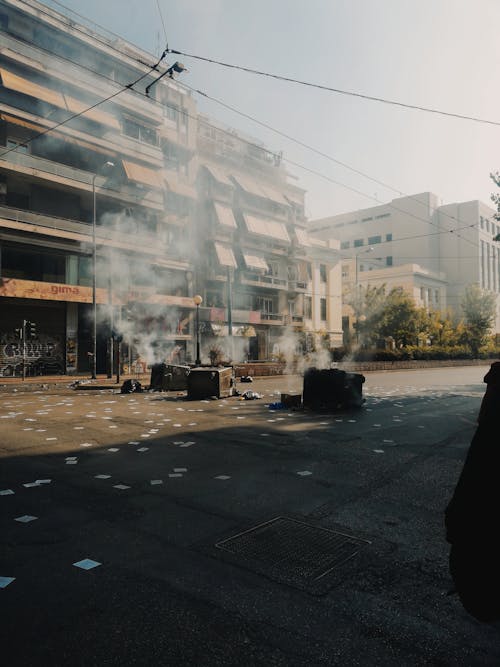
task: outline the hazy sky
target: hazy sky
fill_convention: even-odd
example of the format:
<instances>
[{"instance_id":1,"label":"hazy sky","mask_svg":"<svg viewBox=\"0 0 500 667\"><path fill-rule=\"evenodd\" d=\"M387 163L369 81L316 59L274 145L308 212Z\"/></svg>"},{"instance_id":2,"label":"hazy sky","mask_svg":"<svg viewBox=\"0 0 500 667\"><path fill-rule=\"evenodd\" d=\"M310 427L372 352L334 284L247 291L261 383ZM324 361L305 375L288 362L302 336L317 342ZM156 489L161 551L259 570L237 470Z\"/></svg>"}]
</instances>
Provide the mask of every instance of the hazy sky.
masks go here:
<instances>
[{"instance_id":1,"label":"hazy sky","mask_svg":"<svg viewBox=\"0 0 500 667\"><path fill-rule=\"evenodd\" d=\"M63 0L63 4L156 55L166 42L160 12L164 22L169 46L173 49L331 87L500 122L498 74L500 49L500 0L264 0L85 0ZM283 150L284 158L319 173L315 175L289 163L289 171L299 178L298 183L307 190L306 211L312 219L388 201L400 193L409 194L430 190L438 195L444 203L480 199L488 204L494 187L488 173L500 168L500 127L425 113L270 79L184 57L177 57L189 70L180 80L391 187L384 187L196 95L199 109L243 132L263 140L271 150ZM332 180L360 191L358 195ZM46 4L61 9L50 0Z\"/></svg>"}]
</instances>

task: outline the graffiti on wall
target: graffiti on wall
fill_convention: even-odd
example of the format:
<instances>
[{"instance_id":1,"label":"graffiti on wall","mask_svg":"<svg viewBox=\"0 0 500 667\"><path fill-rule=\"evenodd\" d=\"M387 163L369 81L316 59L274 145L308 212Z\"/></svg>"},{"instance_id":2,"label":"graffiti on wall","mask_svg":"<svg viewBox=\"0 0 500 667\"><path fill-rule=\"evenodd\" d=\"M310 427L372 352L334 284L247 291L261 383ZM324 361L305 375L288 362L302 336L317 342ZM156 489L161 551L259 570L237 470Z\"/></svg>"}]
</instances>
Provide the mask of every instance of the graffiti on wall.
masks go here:
<instances>
[{"instance_id":1,"label":"graffiti on wall","mask_svg":"<svg viewBox=\"0 0 500 667\"><path fill-rule=\"evenodd\" d=\"M64 357L64 346L60 337L42 334L33 340L26 341L24 348L24 359L27 376L35 376L64 373L65 368ZM0 339L0 377L7 377L22 376L23 368L23 343L14 332L1 334Z\"/></svg>"}]
</instances>

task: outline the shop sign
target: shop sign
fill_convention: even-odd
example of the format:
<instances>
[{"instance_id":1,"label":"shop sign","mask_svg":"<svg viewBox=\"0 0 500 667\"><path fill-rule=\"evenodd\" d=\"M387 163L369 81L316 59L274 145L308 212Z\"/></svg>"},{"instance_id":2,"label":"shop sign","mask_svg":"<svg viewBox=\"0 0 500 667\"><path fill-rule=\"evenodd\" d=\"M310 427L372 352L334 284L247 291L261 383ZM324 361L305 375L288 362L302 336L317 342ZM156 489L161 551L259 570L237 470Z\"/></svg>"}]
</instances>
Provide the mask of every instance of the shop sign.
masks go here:
<instances>
[{"instance_id":1,"label":"shop sign","mask_svg":"<svg viewBox=\"0 0 500 667\"><path fill-rule=\"evenodd\" d=\"M11 297L29 299L36 299L51 300L69 302L92 303L92 288L88 287L46 282L24 280L9 278L2 278L0 281L0 297ZM101 288L97 288L96 293L96 301L99 303L107 303L107 290Z\"/></svg>"}]
</instances>

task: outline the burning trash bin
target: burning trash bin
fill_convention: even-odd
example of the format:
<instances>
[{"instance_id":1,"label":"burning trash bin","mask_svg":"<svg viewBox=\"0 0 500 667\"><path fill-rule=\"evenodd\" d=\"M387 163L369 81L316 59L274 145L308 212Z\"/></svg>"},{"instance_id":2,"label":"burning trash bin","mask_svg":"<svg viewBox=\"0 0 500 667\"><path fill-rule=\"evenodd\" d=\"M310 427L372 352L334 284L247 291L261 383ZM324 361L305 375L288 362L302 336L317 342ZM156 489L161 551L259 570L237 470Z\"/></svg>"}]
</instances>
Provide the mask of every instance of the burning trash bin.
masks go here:
<instances>
[{"instance_id":1,"label":"burning trash bin","mask_svg":"<svg viewBox=\"0 0 500 667\"><path fill-rule=\"evenodd\" d=\"M351 373L337 369L327 369L321 370L312 367L304 373L303 394L303 406L309 408L317 410L333 410L349 408L360 408L366 400L362 398L362 388L365 378L362 374Z\"/></svg>"},{"instance_id":2,"label":"burning trash bin","mask_svg":"<svg viewBox=\"0 0 500 667\"><path fill-rule=\"evenodd\" d=\"M232 367L217 368L211 367L198 367L191 369L187 379L187 395L188 399L204 399L214 397L219 398L232 396L234 389L234 372Z\"/></svg>"},{"instance_id":3,"label":"burning trash bin","mask_svg":"<svg viewBox=\"0 0 500 667\"><path fill-rule=\"evenodd\" d=\"M152 365L151 369L150 390L157 391L182 391L187 389L187 379L191 370L189 366L178 365L162 363L157 363Z\"/></svg>"}]
</instances>

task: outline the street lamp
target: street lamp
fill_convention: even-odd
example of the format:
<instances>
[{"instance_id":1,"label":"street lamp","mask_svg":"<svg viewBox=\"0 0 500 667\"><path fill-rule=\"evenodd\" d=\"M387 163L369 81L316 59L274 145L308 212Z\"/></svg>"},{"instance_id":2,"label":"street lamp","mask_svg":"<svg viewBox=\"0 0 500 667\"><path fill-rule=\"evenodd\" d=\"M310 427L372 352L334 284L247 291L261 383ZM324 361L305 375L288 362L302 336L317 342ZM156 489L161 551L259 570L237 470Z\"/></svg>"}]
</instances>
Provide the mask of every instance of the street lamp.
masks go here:
<instances>
[{"instance_id":1,"label":"street lamp","mask_svg":"<svg viewBox=\"0 0 500 667\"><path fill-rule=\"evenodd\" d=\"M196 356L195 363L197 366L201 365L200 354L200 339L199 316L199 307L203 300L201 295L196 295L192 298L196 306Z\"/></svg>"},{"instance_id":2,"label":"street lamp","mask_svg":"<svg viewBox=\"0 0 500 667\"><path fill-rule=\"evenodd\" d=\"M97 358L97 313L96 290L96 194L95 181L97 176L96 172L92 177L93 210L92 231L92 308L93 312L92 335L92 369L91 378L96 380ZM103 166L115 167L114 163L110 161L106 161Z\"/></svg>"}]
</instances>

